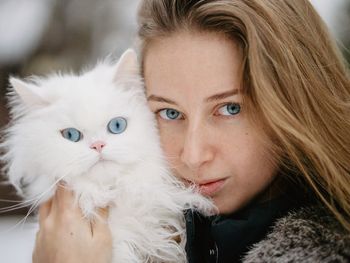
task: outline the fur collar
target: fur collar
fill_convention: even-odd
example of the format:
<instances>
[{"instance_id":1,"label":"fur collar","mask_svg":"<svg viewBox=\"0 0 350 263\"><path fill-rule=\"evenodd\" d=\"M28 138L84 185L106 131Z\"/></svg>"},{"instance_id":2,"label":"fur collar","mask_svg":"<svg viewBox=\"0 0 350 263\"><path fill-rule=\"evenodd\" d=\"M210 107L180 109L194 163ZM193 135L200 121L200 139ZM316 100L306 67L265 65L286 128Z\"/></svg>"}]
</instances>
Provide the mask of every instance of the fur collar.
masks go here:
<instances>
[{"instance_id":1,"label":"fur collar","mask_svg":"<svg viewBox=\"0 0 350 263\"><path fill-rule=\"evenodd\" d=\"M243 260L244 263L275 262L350 262L350 235L327 210L318 206L311 206L302 208L290 213L276 222L271 232L261 241L253 245L246 255Z\"/></svg>"}]
</instances>

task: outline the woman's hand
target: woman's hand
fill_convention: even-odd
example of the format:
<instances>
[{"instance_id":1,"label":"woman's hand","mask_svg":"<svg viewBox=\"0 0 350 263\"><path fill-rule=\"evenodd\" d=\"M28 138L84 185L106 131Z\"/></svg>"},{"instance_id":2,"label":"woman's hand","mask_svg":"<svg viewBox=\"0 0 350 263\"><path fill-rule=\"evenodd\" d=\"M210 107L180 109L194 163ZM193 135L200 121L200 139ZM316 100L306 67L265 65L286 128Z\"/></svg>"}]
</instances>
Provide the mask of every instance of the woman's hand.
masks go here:
<instances>
[{"instance_id":1,"label":"woman's hand","mask_svg":"<svg viewBox=\"0 0 350 263\"><path fill-rule=\"evenodd\" d=\"M112 252L112 242L111 233L107 224L108 213L108 209L100 209L99 214L102 220L96 219L94 223L90 222L82 216L81 210L74 203L74 198L73 193L65 189L61 184L57 189L55 196L40 207L39 212L39 219L40 229L37 234L36 239L36 243L33 254L33 263L75 263L79 262L90 263L107 263L111 262Z\"/></svg>"}]
</instances>

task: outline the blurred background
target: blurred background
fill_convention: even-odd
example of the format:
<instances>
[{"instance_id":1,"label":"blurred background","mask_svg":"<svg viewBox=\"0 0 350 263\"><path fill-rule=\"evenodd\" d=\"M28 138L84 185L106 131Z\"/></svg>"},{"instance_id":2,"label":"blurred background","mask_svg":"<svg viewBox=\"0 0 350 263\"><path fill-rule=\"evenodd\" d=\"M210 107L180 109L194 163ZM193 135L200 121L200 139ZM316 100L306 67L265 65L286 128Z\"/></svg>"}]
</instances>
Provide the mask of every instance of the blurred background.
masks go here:
<instances>
[{"instance_id":1,"label":"blurred background","mask_svg":"<svg viewBox=\"0 0 350 263\"><path fill-rule=\"evenodd\" d=\"M93 64L99 59L111 54L118 56L128 47L133 46L136 36L136 11L139 0L35 0L0 0L0 128L8 122L5 97L9 74L22 77L33 75L42 75L55 71L76 71L85 66ZM18 231L19 227L14 225L26 214L26 209L20 209L5 213L0 213L0 262L31 262L22 260L30 255L33 236L27 239L24 230ZM326 22L331 32L336 39L345 57L350 61L350 0L310 0L314 5ZM8 200L18 200L13 189L4 182L3 176L0 175L0 208L14 204ZM27 253L20 255L11 249L14 245L18 251L21 245L27 247Z\"/></svg>"}]
</instances>

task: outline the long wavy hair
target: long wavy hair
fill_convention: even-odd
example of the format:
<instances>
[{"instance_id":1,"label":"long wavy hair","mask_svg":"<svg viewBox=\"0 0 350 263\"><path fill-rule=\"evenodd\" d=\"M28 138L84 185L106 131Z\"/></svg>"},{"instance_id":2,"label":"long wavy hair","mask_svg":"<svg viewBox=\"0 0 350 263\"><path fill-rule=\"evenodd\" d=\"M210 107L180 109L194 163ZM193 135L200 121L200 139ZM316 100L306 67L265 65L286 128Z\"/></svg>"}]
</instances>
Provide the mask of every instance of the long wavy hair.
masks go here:
<instances>
[{"instance_id":1,"label":"long wavy hair","mask_svg":"<svg viewBox=\"0 0 350 263\"><path fill-rule=\"evenodd\" d=\"M221 33L233 40L243 49L243 88L245 108L249 110L251 118L256 122L262 123L265 131L273 141L273 149L283 171L287 171L288 175L303 182L335 216L348 231L350 230L350 80L348 68L326 26L308 0L142 0L139 9L139 33L141 56L143 58L148 46L155 39L169 36L183 30Z\"/></svg>"}]
</instances>

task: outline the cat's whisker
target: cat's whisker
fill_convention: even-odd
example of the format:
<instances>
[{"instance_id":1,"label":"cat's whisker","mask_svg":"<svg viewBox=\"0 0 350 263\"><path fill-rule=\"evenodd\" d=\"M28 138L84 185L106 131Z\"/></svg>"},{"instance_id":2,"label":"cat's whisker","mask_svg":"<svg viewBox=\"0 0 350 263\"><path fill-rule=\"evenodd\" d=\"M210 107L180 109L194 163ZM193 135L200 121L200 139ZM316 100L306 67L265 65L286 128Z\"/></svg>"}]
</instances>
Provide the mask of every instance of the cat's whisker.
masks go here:
<instances>
[{"instance_id":1,"label":"cat's whisker","mask_svg":"<svg viewBox=\"0 0 350 263\"><path fill-rule=\"evenodd\" d=\"M61 179L65 177L66 176L62 176L62 177L56 180L53 185L49 186L49 189L37 195L30 199L26 200L19 201L19 203L14 205L8 206L0 209L0 213L10 212L11 211L27 207L32 203L37 201L41 199L43 195L44 195L54 187Z\"/></svg>"},{"instance_id":2,"label":"cat's whisker","mask_svg":"<svg viewBox=\"0 0 350 263\"><path fill-rule=\"evenodd\" d=\"M8 211L10 211L26 207L30 205L30 204L34 202L39 198L41 194L39 194L30 199L22 200L15 201L15 200L10 201L12 200L1 199L0 201L9 202L17 202L18 204L11 205L3 208L0 208L0 213L4 213L7 212L7 209L12 209Z\"/></svg>"},{"instance_id":3,"label":"cat's whisker","mask_svg":"<svg viewBox=\"0 0 350 263\"><path fill-rule=\"evenodd\" d=\"M82 162L85 160L83 159L85 156L80 155L78 158L74 159L69 162L68 161L65 165L67 169L69 167L77 164L77 162Z\"/></svg>"},{"instance_id":4,"label":"cat's whisker","mask_svg":"<svg viewBox=\"0 0 350 263\"><path fill-rule=\"evenodd\" d=\"M47 189L43 192L38 195L37 197L37 201L40 201L41 197L42 198L57 185L63 178L67 176L67 174L65 174L54 181L54 183L49 186L48 189Z\"/></svg>"},{"instance_id":5,"label":"cat's whisker","mask_svg":"<svg viewBox=\"0 0 350 263\"><path fill-rule=\"evenodd\" d=\"M80 155L75 158L77 159L74 159L67 163L66 166L66 167L68 171L70 166L71 167L76 168L77 163L80 163L85 165L87 163L94 163L90 166L94 165L96 163L94 162L96 158L92 158L91 155L92 154L83 154L85 155Z\"/></svg>"},{"instance_id":6,"label":"cat's whisker","mask_svg":"<svg viewBox=\"0 0 350 263\"><path fill-rule=\"evenodd\" d=\"M55 186L59 183L58 182L62 180L66 175L65 175L63 176L62 176L53 183L47 190L40 194L36 200L33 203L29 209L27 213L24 217L25 218L21 219L14 227L11 228L13 229L19 225L21 224L23 226L25 223L27 219L33 211L35 211L38 206L39 206L40 200L43 196Z\"/></svg>"},{"instance_id":7,"label":"cat's whisker","mask_svg":"<svg viewBox=\"0 0 350 263\"><path fill-rule=\"evenodd\" d=\"M1 208L0 211L1 215L3 213L5 213L18 210L22 208L24 208L28 207L29 204L20 204L17 206L13 206Z\"/></svg>"},{"instance_id":8,"label":"cat's whisker","mask_svg":"<svg viewBox=\"0 0 350 263\"><path fill-rule=\"evenodd\" d=\"M3 208L0 209L0 213L4 213L16 210L27 207L32 204L38 204L43 197L57 185L59 181L60 181L67 175L64 175L57 179L52 185L48 187L48 189L29 200L22 201L21 203L10 206ZM34 210L30 208L29 211L30 211L29 213L33 212Z\"/></svg>"},{"instance_id":9,"label":"cat's whisker","mask_svg":"<svg viewBox=\"0 0 350 263\"><path fill-rule=\"evenodd\" d=\"M35 209L39 206L39 202L40 200L39 198L37 201L33 203L27 213L21 221L23 221L22 224L23 227L27 219L34 210L35 212Z\"/></svg>"},{"instance_id":10,"label":"cat's whisker","mask_svg":"<svg viewBox=\"0 0 350 263\"><path fill-rule=\"evenodd\" d=\"M5 230L0 232L0 235L3 235L9 233L14 230L19 226L21 225L23 226L25 222L23 221L26 220L26 217L23 218L17 222L11 227Z\"/></svg>"},{"instance_id":11,"label":"cat's whisker","mask_svg":"<svg viewBox=\"0 0 350 263\"><path fill-rule=\"evenodd\" d=\"M24 200L18 200L4 199L0 199L0 202L17 203L19 203L23 201Z\"/></svg>"},{"instance_id":12,"label":"cat's whisker","mask_svg":"<svg viewBox=\"0 0 350 263\"><path fill-rule=\"evenodd\" d=\"M26 207L32 203L32 202L36 200L36 198L35 198L28 200L23 200L18 202L20 203L12 205L11 205L0 209L0 213L3 213L19 209Z\"/></svg>"},{"instance_id":13,"label":"cat's whisker","mask_svg":"<svg viewBox=\"0 0 350 263\"><path fill-rule=\"evenodd\" d=\"M26 222L27 219L34 210L38 207L40 199L36 199L32 204L26 215L14 225L10 228L2 232L1 234L4 234L10 232L15 229L19 226L23 227ZM22 207L27 207L28 205L29 204L24 204L26 205Z\"/></svg>"}]
</instances>

